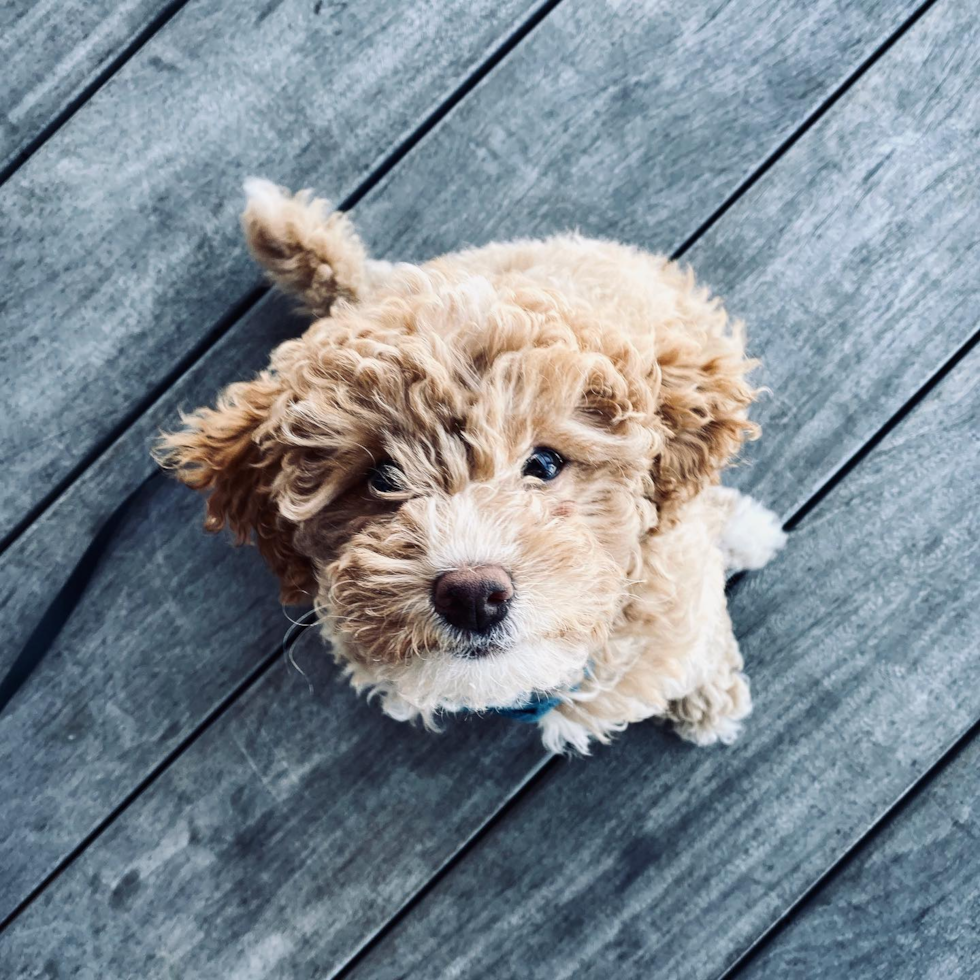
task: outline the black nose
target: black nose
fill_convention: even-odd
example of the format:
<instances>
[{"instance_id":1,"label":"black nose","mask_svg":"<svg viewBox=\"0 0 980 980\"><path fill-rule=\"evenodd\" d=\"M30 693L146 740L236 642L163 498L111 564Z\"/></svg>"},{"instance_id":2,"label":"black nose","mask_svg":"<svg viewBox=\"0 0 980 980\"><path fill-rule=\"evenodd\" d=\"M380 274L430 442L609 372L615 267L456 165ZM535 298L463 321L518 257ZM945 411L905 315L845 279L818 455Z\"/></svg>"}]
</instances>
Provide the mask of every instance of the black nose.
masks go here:
<instances>
[{"instance_id":1,"label":"black nose","mask_svg":"<svg viewBox=\"0 0 980 980\"><path fill-rule=\"evenodd\" d=\"M444 620L459 629L477 633L485 633L506 618L510 600L514 593L513 583L509 574L501 566L489 565L447 572L438 578L433 587L432 600L434 607Z\"/></svg>"}]
</instances>

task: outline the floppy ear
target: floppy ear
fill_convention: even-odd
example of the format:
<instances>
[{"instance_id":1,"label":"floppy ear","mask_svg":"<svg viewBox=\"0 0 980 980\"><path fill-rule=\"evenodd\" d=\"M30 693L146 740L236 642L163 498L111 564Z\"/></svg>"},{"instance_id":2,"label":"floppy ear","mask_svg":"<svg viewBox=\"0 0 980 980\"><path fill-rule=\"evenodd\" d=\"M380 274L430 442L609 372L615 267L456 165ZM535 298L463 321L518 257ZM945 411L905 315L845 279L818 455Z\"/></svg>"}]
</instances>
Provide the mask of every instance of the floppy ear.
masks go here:
<instances>
[{"instance_id":1,"label":"floppy ear","mask_svg":"<svg viewBox=\"0 0 980 980\"><path fill-rule=\"evenodd\" d=\"M214 408L203 408L182 417L184 429L161 436L152 454L162 467L173 470L181 481L192 488L209 493L206 506L205 530L216 532L228 525L239 545L252 540L280 580L282 600L288 604L308 601L314 589L311 563L294 548L295 526L281 517L273 495L273 483L282 466L281 446L274 437L276 404L284 394L281 382L266 370L253 380L232 384L221 393Z\"/></svg>"},{"instance_id":2,"label":"floppy ear","mask_svg":"<svg viewBox=\"0 0 980 980\"><path fill-rule=\"evenodd\" d=\"M663 428L664 447L653 462L653 497L663 524L669 524L679 506L719 479L721 471L738 452L745 439L758 437L758 426L748 420L747 411L757 392L747 381L747 375L758 363L745 357L743 332L740 323L728 328L725 313L700 295L703 316L696 322L671 326L658 340L657 356L660 381L657 411Z\"/></svg>"}]
</instances>

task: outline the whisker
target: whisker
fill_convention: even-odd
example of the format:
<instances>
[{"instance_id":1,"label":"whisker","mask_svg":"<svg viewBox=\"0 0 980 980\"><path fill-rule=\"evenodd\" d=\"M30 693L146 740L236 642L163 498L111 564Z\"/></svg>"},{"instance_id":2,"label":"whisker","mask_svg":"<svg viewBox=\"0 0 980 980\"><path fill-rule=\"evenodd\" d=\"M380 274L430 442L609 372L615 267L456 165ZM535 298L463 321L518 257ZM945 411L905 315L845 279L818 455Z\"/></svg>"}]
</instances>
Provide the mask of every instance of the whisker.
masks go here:
<instances>
[{"instance_id":1,"label":"whisker","mask_svg":"<svg viewBox=\"0 0 980 980\"><path fill-rule=\"evenodd\" d=\"M306 680L309 694L312 695L315 693L313 684L306 672L299 666L295 658L295 650L298 643L293 643L286 652L286 658L288 663Z\"/></svg>"},{"instance_id":2,"label":"whisker","mask_svg":"<svg viewBox=\"0 0 980 980\"><path fill-rule=\"evenodd\" d=\"M302 630L314 625L318 625L318 611L315 609L311 609L298 620L293 620L287 616L291 624L287 629L283 637L281 645L281 649L284 655L286 655L295 642Z\"/></svg>"},{"instance_id":3,"label":"whisker","mask_svg":"<svg viewBox=\"0 0 980 980\"><path fill-rule=\"evenodd\" d=\"M302 620L310 614L306 614L299 620L293 619L289 614L285 606L281 603L281 610L284 616L289 622L295 626L300 626L307 627L305 626L315 625L315 623L304 623ZM316 612L315 609L310 611Z\"/></svg>"},{"instance_id":4,"label":"whisker","mask_svg":"<svg viewBox=\"0 0 980 980\"><path fill-rule=\"evenodd\" d=\"M310 694L314 694L314 687L309 677L296 661L295 656L296 645L304 630L312 626L318 625L322 622L319 616L320 610L313 608L306 613L298 620L293 620L283 608L283 613L291 624L285 632L281 646L282 653L287 663L293 667L307 682Z\"/></svg>"}]
</instances>

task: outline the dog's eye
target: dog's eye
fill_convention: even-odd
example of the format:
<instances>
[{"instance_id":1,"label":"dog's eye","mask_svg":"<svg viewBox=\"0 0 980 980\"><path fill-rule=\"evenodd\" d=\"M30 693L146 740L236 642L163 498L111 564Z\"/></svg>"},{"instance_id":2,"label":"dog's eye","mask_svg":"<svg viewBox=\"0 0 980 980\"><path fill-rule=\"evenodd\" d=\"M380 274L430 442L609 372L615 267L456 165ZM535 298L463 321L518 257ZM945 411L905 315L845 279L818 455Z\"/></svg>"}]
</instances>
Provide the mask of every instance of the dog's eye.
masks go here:
<instances>
[{"instance_id":1,"label":"dog's eye","mask_svg":"<svg viewBox=\"0 0 980 980\"><path fill-rule=\"evenodd\" d=\"M380 494L394 493L403 489L402 472L391 460L384 460L370 470L368 477L368 483L372 490Z\"/></svg>"},{"instance_id":2,"label":"dog's eye","mask_svg":"<svg viewBox=\"0 0 980 980\"><path fill-rule=\"evenodd\" d=\"M533 477L545 481L554 480L559 474L566 463L559 453L552 449L545 447L536 447L523 466L523 475Z\"/></svg>"}]
</instances>

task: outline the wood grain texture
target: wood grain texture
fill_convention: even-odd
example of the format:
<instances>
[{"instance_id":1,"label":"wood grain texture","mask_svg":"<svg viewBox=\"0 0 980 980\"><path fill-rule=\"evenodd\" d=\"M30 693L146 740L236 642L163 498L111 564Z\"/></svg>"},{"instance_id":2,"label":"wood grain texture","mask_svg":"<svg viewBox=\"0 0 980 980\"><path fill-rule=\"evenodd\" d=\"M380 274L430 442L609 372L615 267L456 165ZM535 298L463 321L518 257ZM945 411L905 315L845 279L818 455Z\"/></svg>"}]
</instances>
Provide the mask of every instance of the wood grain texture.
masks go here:
<instances>
[{"instance_id":1,"label":"wood grain texture","mask_svg":"<svg viewBox=\"0 0 980 980\"><path fill-rule=\"evenodd\" d=\"M565 1L513 55L413 152L413 166L392 171L378 194L356 210L362 223L392 257L416 260L471 244L578 229L587 234L640 244L654 251L672 251L691 235L803 120L911 15L915 3L843 2L732 4L703 2L680 4L659 0L600 0L590 3ZM445 217L419 234L418 224L429 209ZM452 180L431 177L451 173Z\"/></svg>"},{"instance_id":2,"label":"wood grain texture","mask_svg":"<svg viewBox=\"0 0 980 980\"><path fill-rule=\"evenodd\" d=\"M162 475L143 492L101 562L87 593L37 670L0 717L0 768L5 792L0 796L0 920L68 853L254 668L275 650L289 624L277 600L277 584L252 549L233 550L227 537L202 534L201 499ZM148 451L162 419L175 419L177 409L207 400L218 386L254 372L265 363L269 347L303 328L281 300L252 312L234 338L225 338L65 494L0 558L0 676L4 673L42 616L47 605L107 516L155 469Z\"/></svg>"},{"instance_id":3,"label":"wood grain texture","mask_svg":"<svg viewBox=\"0 0 980 980\"><path fill-rule=\"evenodd\" d=\"M974 738L947 769L925 788L842 873L824 888L739 976L744 980L809 980L814 977L859 977L863 980L972 980L980 975L980 792L976 775L980 767L980 740Z\"/></svg>"},{"instance_id":4,"label":"wood grain texture","mask_svg":"<svg viewBox=\"0 0 980 980\"><path fill-rule=\"evenodd\" d=\"M454 851L515 788L515 775L526 772L542 755L535 731L504 719L455 721L440 735L392 721L341 684L311 640L296 656L317 691L311 698L303 678L281 663L132 806L131 810L9 929L0 943L0 974L24 980L55 975L84 980L189 977L323 977L331 975Z\"/></svg>"},{"instance_id":5,"label":"wood grain texture","mask_svg":"<svg viewBox=\"0 0 980 980\"><path fill-rule=\"evenodd\" d=\"M523 977L556 980L619 976L716 977L864 832L980 713L980 588L975 514L980 502L980 350L976 350L802 523L778 562L737 586L730 605L753 682L755 709L748 731L734 748L704 752L650 726L635 726L592 762L563 763L553 768L348 976L355 978ZM822 968L809 976L866 976L862 973L824 973Z\"/></svg>"},{"instance_id":6,"label":"wood grain texture","mask_svg":"<svg viewBox=\"0 0 980 980\"><path fill-rule=\"evenodd\" d=\"M385 155L457 86L531 7L531 0L419 1L408 5L379 0L353 3L288 0L249 6L192 0L0 189L0 253L7 257L0 320L0 381L6 394L0 449L6 472L0 491L0 536L8 531L106 437L260 279L240 243L241 179L253 173L298 186L313 183L336 200L348 195Z\"/></svg>"},{"instance_id":7,"label":"wood grain texture","mask_svg":"<svg viewBox=\"0 0 980 980\"><path fill-rule=\"evenodd\" d=\"M16 880L11 879L7 893L8 907L54 863L201 719L197 708L213 703L262 658L268 633L282 628L282 616L272 608L272 594L258 602L259 573L249 556L239 556L236 571L199 594L185 588L179 613L184 627L156 654L153 637L131 638L132 625L123 618L93 633L75 624L61 641L70 658L75 688L55 682L65 657L34 679L18 722L18 738L31 745L43 739L44 717L68 696L63 711L79 710L89 699L102 697L103 672L91 670L106 646L117 648L131 666L124 675L112 674L121 704L132 690L133 706L125 711L128 726L117 732L109 722L79 732L70 751L59 743L55 728L48 764L39 768L13 762L16 796L42 800L46 831L25 836L13 820L6 847L18 853ZM193 406L242 369L231 353L241 349L243 360L258 361L263 341L267 344L282 325L282 302L269 298L229 335L194 374L194 380L154 407L121 446L67 494L0 566L0 579L5 583L6 615L0 659L13 654L38 619L44 600L58 585L98 523L146 472L145 445L154 426L172 422L174 404ZM171 526L170 522L187 520L196 502L187 494L185 511L175 506L157 512L155 534L160 541L174 534L181 544L167 551L166 575L173 581L197 581L214 560L212 549L224 544L195 538L190 523ZM654 161L638 156L635 169L623 176L632 156L610 162L609 175L636 189L641 199L654 200L643 188L664 185L660 165L678 180L698 180L698 170L677 166L669 148L686 154L684 141L676 140ZM256 642L229 649L214 640L214 677L205 680L197 669L192 636L213 635L214 597L223 584L222 611L227 618L240 617L239 637L254 629ZM426 173L433 191L455 179L453 170L460 162L452 150L461 137L455 113L453 125L442 128L437 144L445 148L445 166L433 170L432 146L417 158L413 152L400 166L419 168L412 183L423 188ZM703 189L721 196L737 182L750 152L760 161L771 151L771 117L763 114L756 140L750 148L720 145L713 170L722 170L729 156L736 161L726 183L716 176ZM822 64L830 60L831 42L824 33L808 41L805 33L815 28L808 12L799 12L797 30L786 42L798 60L809 51ZM444 200L440 208L417 211L415 226L420 244L430 240L444 224L459 219L452 200ZM147 556L138 551L136 530L130 563L118 562L113 554L101 569L106 593L131 579ZM132 608L154 608L168 601L159 581L143 575L132 590ZM704 116L719 117L723 109L714 105L720 90L709 71L715 63L709 58L700 72L697 63L688 65L691 76L705 82ZM835 41L837 50L857 54L874 43L868 32L856 42L849 20L827 21L844 32ZM473 96L493 105L505 101L513 79L507 74L496 75ZM668 194L657 194L662 221L676 228L677 244L688 231ZM481 181L502 199L510 199L512 172L498 169ZM610 10L607 31L629 39L636 25L629 9L621 16ZM158 696L174 705L167 716L179 719L179 727L170 728L147 706ZM541 62L537 70L545 78L555 70L543 59L557 56L553 40L530 63ZM367 747L380 735L382 720L367 726L362 733ZM579 102L571 100L565 110L569 126L579 115ZM679 41L672 56L690 62L692 51ZM550 17L526 43L537 45L549 29ZM417 197L399 197L402 209L417 210ZM740 36L751 30L738 21L728 27ZM64 806L66 788L80 805ZM145 752L128 752L129 745L144 742ZM473 227L479 226L479 212L467 211ZM635 106L637 112L652 111L646 101ZM467 190L472 175L466 171L461 188ZM809 105L793 102L790 107L803 112ZM783 66L787 57L773 55L774 63ZM745 75L751 85L758 85L758 75ZM637 139L642 147L642 128L633 127ZM578 58L588 58L588 49L578 48ZM777 136L791 127L780 121ZM637 48L638 70L646 64ZM605 33L593 22L591 29L597 36ZM170 668L154 670L154 664L166 662ZM834 72L847 73L836 59ZM686 184L678 193L683 198L690 194ZM709 21L709 7L704 7L702 20ZM660 30L660 22L651 22L651 31ZM711 44L701 54L713 57ZM378 199L394 191L380 189Z\"/></svg>"},{"instance_id":8,"label":"wood grain texture","mask_svg":"<svg viewBox=\"0 0 980 980\"><path fill-rule=\"evenodd\" d=\"M4 93L0 107L0 171L4 170L74 100L75 100L126 47L160 15L170 8L174 0L9 0L0 7L0 62L3 66Z\"/></svg>"}]
</instances>

